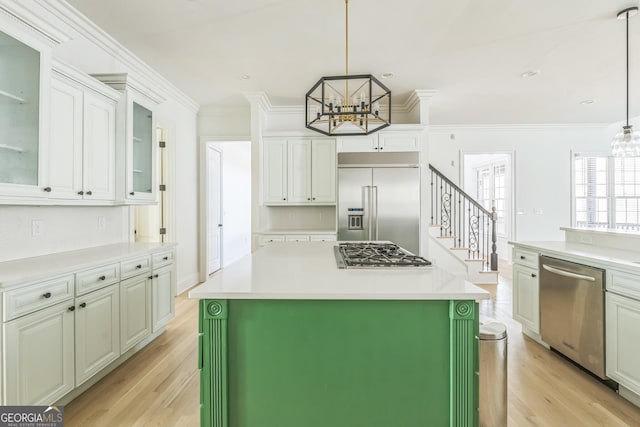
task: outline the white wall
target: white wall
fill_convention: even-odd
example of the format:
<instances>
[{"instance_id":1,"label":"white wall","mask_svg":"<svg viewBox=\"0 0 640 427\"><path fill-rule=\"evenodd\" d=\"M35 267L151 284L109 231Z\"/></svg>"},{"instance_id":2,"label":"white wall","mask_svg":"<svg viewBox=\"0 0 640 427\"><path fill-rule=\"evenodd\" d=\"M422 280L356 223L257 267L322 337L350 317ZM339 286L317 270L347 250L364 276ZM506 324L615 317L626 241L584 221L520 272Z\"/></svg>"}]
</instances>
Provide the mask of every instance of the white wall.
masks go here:
<instances>
[{"instance_id":1,"label":"white wall","mask_svg":"<svg viewBox=\"0 0 640 427\"><path fill-rule=\"evenodd\" d=\"M175 211L173 216L175 224L175 239L178 243L177 253L178 289L183 290L198 282L198 232L197 228L198 200L196 119L198 105L100 29L75 12L64 2L40 2L33 0L18 2L0 0L0 4L7 4L11 10L16 10L22 20L35 26L47 25L49 30L61 31L70 36L70 41L61 36L62 43L53 47L53 56L87 73L116 73L127 72L147 85L166 99L156 110L164 125L171 129L175 145L174 163L170 167L173 173L175 186ZM130 240L129 207L16 207L0 206L0 260L32 256ZM36 239L31 238L31 219L38 219L44 222L43 235ZM97 215L105 215L106 229L97 232Z\"/></svg>"},{"instance_id":2,"label":"white wall","mask_svg":"<svg viewBox=\"0 0 640 427\"><path fill-rule=\"evenodd\" d=\"M570 172L571 152L599 151L610 152L610 142L613 135L612 128L599 125L586 126L576 125L543 125L497 126L432 126L429 131L429 153L430 162L453 181L459 183L460 172L459 167L460 152L515 152L513 170L515 174L515 208L516 212L513 239L518 240L562 240L565 236L558 227L570 225L570 213L571 181Z\"/></svg>"}]
</instances>

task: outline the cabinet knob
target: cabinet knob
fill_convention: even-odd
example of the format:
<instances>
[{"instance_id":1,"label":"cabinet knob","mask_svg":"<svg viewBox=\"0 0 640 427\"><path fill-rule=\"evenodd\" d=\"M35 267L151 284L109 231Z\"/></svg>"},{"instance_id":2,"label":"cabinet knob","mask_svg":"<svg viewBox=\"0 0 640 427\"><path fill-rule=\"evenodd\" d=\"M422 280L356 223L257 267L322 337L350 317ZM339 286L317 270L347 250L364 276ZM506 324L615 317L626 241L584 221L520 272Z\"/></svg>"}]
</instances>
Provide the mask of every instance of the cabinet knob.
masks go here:
<instances>
[{"instance_id":1,"label":"cabinet knob","mask_svg":"<svg viewBox=\"0 0 640 427\"><path fill-rule=\"evenodd\" d=\"M533 278L537 277L537 275L533 273L531 275L532 279Z\"/></svg>"},{"instance_id":2,"label":"cabinet knob","mask_svg":"<svg viewBox=\"0 0 640 427\"><path fill-rule=\"evenodd\" d=\"M149 275L151 276L148 276L148 279L153 279L153 275Z\"/></svg>"},{"instance_id":3,"label":"cabinet knob","mask_svg":"<svg viewBox=\"0 0 640 427\"><path fill-rule=\"evenodd\" d=\"M383 147L379 147L379 150L383 150Z\"/></svg>"},{"instance_id":4,"label":"cabinet knob","mask_svg":"<svg viewBox=\"0 0 640 427\"><path fill-rule=\"evenodd\" d=\"M374 150L378 150L378 147L374 147Z\"/></svg>"},{"instance_id":5,"label":"cabinet knob","mask_svg":"<svg viewBox=\"0 0 640 427\"><path fill-rule=\"evenodd\" d=\"M218 227L222 227L224 225L220 223L219 225L218 223ZM166 259L166 258L165 257L165 259Z\"/></svg>"},{"instance_id":6,"label":"cabinet knob","mask_svg":"<svg viewBox=\"0 0 640 427\"><path fill-rule=\"evenodd\" d=\"M521 254L520 259L524 260L526 257L522 255Z\"/></svg>"},{"instance_id":7,"label":"cabinet knob","mask_svg":"<svg viewBox=\"0 0 640 427\"><path fill-rule=\"evenodd\" d=\"M80 304L79 307L81 308L85 308L87 304L84 302Z\"/></svg>"},{"instance_id":8,"label":"cabinet knob","mask_svg":"<svg viewBox=\"0 0 640 427\"><path fill-rule=\"evenodd\" d=\"M75 306L72 306L68 308L68 311L72 311L71 312L75 311Z\"/></svg>"},{"instance_id":9,"label":"cabinet knob","mask_svg":"<svg viewBox=\"0 0 640 427\"><path fill-rule=\"evenodd\" d=\"M80 195L84 195L84 191L80 190L82 191L78 191L77 194Z\"/></svg>"},{"instance_id":10,"label":"cabinet knob","mask_svg":"<svg viewBox=\"0 0 640 427\"><path fill-rule=\"evenodd\" d=\"M311 198L307 198L308 201L312 199Z\"/></svg>"},{"instance_id":11,"label":"cabinet knob","mask_svg":"<svg viewBox=\"0 0 640 427\"><path fill-rule=\"evenodd\" d=\"M106 276L103 275L98 278L98 279L102 281L106 280Z\"/></svg>"},{"instance_id":12,"label":"cabinet knob","mask_svg":"<svg viewBox=\"0 0 640 427\"><path fill-rule=\"evenodd\" d=\"M164 258L163 256L163 260L166 260L164 261L168 260L168 256L165 256Z\"/></svg>"},{"instance_id":13,"label":"cabinet knob","mask_svg":"<svg viewBox=\"0 0 640 427\"><path fill-rule=\"evenodd\" d=\"M155 274L154 277L157 278L160 276L157 274Z\"/></svg>"},{"instance_id":14,"label":"cabinet knob","mask_svg":"<svg viewBox=\"0 0 640 427\"><path fill-rule=\"evenodd\" d=\"M313 196L312 200L316 200L315 196L314 198Z\"/></svg>"},{"instance_id":15,"label":"cabinet knob","mask_svg":"<svg viewBox=\"0 0 640 427\"><path fill-rule=\"evenodd\" d=\"M42 190L45 192L50 192L52 191L51 187L46 187Z\"/></svg>"},{"instance_id":16,"label":"cabinet knob","mask_svg":"<svg viewBox=\"0 0 640 427\"><path fill-rule=\"evenodd\" d=\"M129 193L129 195L134 196L135 194L135 192L133 191Z\"/></svg>"},{"instance_id":17,"label":"cabinet knob","mask_svg":"<svg viewBox=\"0 0 640 427\"><path fill-rule=\"evenodd\" d=\"M286 201L286 198L281 199L284 201Z\"/></svg>"},{"instance_id":18,"label":"cabinet knob","mask_svg":"<svg viewBox=\"0 0 640 427\"><path fill-rule=\"evenodd\" d=\"M52 294L50 292L46 292L46 293L42 295L42 297L47 298L47 299L51 297Z\"/></svg>"},{"instance_id":19,"label":"cabinet knob","mask_svg":"<svg viewBox=\"0 0 640 427\"><path fill-rule=\"evenodd\" d=\"M92 195L92 191L90 189L88 192L87 190L85 194L88 195Z\"/></svg>"},{"instance_id":20,"label":"cabinet knob","mask_svg":"<svg viewBox=\"0 0 640 427\"><path fill-rule=\"evenodd\" d=\"M136 264L136 269L141 269L142 267L141 263L140 265L139 263L137 266Z\"/></svg>"}]
</instances>

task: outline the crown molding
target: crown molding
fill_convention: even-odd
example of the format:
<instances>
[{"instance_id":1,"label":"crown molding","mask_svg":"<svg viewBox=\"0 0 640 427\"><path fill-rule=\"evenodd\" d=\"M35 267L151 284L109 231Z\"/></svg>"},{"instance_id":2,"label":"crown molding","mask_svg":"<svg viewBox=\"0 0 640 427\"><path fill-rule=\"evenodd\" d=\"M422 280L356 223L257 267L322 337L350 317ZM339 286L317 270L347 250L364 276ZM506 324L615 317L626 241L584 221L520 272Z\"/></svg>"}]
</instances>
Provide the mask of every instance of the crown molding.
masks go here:
<instances>
[{"instance_id":1,"label":"crown molding","mask_svg":"<svg viewBox=\"0 0 640 427\"><path fill-rule=\"evenodd\" d=\"M199 104L183 92L121 44L64 0L40 0L40 5L46 10L103 50L115 59L124 64L127 70L145 80L150 80L156 86L171 95L181 104L193 112L198 112Z\"/></svg>"},{"instance_id":2,"label":"crown molding","mask_svg":"<svg viewBox=\"0 0 640 427\"><path fill-rule=\"evenodd\" d=\"M421 102L425 101L428 102L438 93L436 90L414 90L407 98L404 103L393 106L392 105L392 109L400 113L408 113L414 110L415 108L420 106Z\"/></svg>"},{"instance_id":3,"label":"crown molding","mask_svg":"<svg viewBox=\"0 0 640 427\"><path fill-rule=\"evenodd\" d=\"M57 26L52 25L51 22L44 19L33 10L24 5L25 2L13 1L5 1L3 0L0 5L0 12L17 21L21 24L38 33L54 45L58 45L73 39L73 33Z\"/></svg>"},{"instance_id":4,"label":"crown molding","mask_svg":"<svg viewBox=\"0 0 640 427\"><path fill-rule=\"evenodd\" d=\"M609 124L601 123L575 123L573 124L570 123L566 124L465 124L457 125L453 124L449 125L429 125L429 132L448 132L464 130L492 130L503 131L524 130L522 129L531 130L567 129L599 129L603 130L609 126Z\"/></svg>"},{"instance_id":5,"label":"crown molding","mask_svg":"<svg viewBox=\"0 0 640 427\"><path fill-rule=\"evenodd\" d=\"M163 103L166 99L162 94L141 82L141 81L126 73L111 73L107 74L91 74L92 77L113 88L119 91L124 91L128 89L132 89L145 96L157 104Z\"/></svg>"},{"instance_id":6,"label":"crown molding","mask_svg":"<svg viewBox=\"0 0 640 427\"><path fill-rule=\"evenodd\" d=\"M55 59L52 62L52 69L53 73L58 74L74 82L101 94L102 95L117 101L122 97L121 93L109 86L92 77L72 66Z\"/></svg>"},{"instance_id":7,"label":"crown molding","mask_svg":"<svg viewBox=\"0 0 640 427\"><path fill-rule=\"evenodd\" d=\"M270 112L273 107L269 98L266 92L261 91L259 92L243 92L242 94L249 102L252 106L255 105L259 106L264 112Z\"/></svg>"}]
</instances>

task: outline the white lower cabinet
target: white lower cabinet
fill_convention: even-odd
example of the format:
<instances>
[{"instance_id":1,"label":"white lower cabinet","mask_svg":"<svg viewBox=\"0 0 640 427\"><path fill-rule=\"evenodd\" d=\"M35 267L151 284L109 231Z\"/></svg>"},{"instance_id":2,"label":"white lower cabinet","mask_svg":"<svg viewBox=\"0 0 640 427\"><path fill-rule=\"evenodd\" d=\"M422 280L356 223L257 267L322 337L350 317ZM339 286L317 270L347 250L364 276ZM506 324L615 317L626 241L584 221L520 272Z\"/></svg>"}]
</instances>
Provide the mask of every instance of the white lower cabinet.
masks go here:
<instances>
[{"instance_id":1,"label":"white lower cabinet","mask_svg":"<svg viewBox=\"0 0 640 427\"><path fill-rule=\"evenodd\" d=\"M74 324L73 301L67 301L8 322L3 325L4 339L3 345L5 361L4 370L4 388L5 392L4 405L48 405L74 389Z\"/></svg>"},{"instance_id":2,"label":"white lower cabinet","mask_svg":"<svg viewBox=\"0 0 640 427\"><path fill-rule=\"evenodd\" d=\"M640 300L634 299L607 292L605 298L606 328L606 375L615 380L640 396L640 348Z\"/></svg>"},{"instance_id":3,"label":"white lower cabinet","mask_svg":"<svg viewBox=\"0 0 640 427\"><path fill-rule=\"evenodd\" d=\"M173 265L169 265L154 270L152 282L152 332L154 333L166 325L175 315L175 293L173 284L176 283L175 276L175 269Z\"/></svg>"},{"instance_id":4,"label":"white lower cabinet","mask_svg":"<svg viewBox=\"0 0 640 427\"><path fill-rule=\"evenodd\" d=\"M120 356L119 327L119 286L115 284L106 288L98 290L77 298L75 308L75 345L76 349L75 366L75 385L79 386L103 368Z\"/></svg>"},{"instance_id":5,"label":"white lower cabinet","mask_svg":"<svg viewBox=\"0 0 640 427\"><path fill-rule=\"evenodd\" d=\"M533 332L538 334L540 325L539 312L539 291L538 270L530 267L518 264L513 264L513 318Z\"/></svg>"},{"instance_id":6,"label":"white lower cabinet","mask_svg":"<svg viewBox=\"0 0 640 427\"><path fill-rule=\"evenodd\" d=\"M122 281L120 285L120 341L121 353L124 353L150 335L151 331L151 290L152 280L148 275L144 274Z\"/></svg>"}]
</instances>

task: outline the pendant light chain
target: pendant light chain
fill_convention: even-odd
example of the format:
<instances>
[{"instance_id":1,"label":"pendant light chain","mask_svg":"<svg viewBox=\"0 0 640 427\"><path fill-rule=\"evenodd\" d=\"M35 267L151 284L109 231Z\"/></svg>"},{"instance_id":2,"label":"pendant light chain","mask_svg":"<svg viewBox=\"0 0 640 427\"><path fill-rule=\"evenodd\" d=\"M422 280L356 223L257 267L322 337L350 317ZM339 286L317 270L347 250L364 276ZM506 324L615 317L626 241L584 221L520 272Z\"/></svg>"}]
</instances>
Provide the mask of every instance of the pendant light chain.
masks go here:
<instances>
[{"instance_id":1,"label":"pendant light chain","mask_svg":"<svg viewBox=\"0 0 640 427\"><path fill-rule=\"evenodd\" d=\"M348 0L345 0L345 10L346 22L345 29L346 27L345 36L345 42L346 62L345 60L346 66L345 75L348 76L349 74L348 56L349 44L349 38L348 33L349 35L348 18Z\"/></svg>"},{"instance_id":2,"label":"pendant light chain","mask_svg":"<svg viewBox=\"0 0 640 427\"><path fill-rule=\"evenodd\" d=\"M626 126L629 127L629 10L626 13Z\"/></svg>"}]
</instances>

